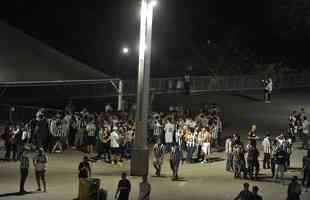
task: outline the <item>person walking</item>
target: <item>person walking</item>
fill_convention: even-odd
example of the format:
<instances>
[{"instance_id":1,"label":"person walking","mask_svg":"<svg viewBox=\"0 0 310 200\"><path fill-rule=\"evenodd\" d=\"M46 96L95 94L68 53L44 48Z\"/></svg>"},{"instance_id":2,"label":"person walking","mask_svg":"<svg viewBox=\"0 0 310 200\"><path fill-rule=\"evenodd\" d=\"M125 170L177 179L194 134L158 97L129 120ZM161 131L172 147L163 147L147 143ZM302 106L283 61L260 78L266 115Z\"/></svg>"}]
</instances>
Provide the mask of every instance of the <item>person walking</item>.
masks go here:
<instances>
[{"instance_id":1,"label":"person walking","mask_svg":"<svg viewBox=\"0 0 310 200\"><path fill-rule=\"evenodd\" d=\"M172 123L172 119L170 118L168 118L167 123L165 125L164 129L165 135L164 135L165 140L166 148L167 153L170 153L172 145L173 145L173 141L175 132L175 124Z\"/></svg>"},{"instance_id":2,"label":"person walking","mask_svg":"<svg viewBox=\"0 0 310 200\"><path fill-rule=\"evenodd\" d=\"M170 154L170 165L173 175L172 179L173 181L178 180L178 173L181 160L183 156L182 157L182 152L179 146L175 145L177 146L172 146Z\"/></svg>"},{"instance_id":3,"label":"person walking","mask_svg":"<svg viewBox=\"0 0 310 200\"><path fill-rule=\"evenodd\" d=\"M309 188L310 184L310 150L308 150L307 153L307 155L303 157L303 177L302 184L304 188L305 186L305 191L307 192Z\"/></svg>"},{"instance_id":4,"label":"person walking","mask_svg":"<svg viewBox=\"0 0 310 200\"><path fill-rule=\"evenodd\" d=\"M121 176L121 179L118 184L116 193L115 194L115 199L120 200L129 200L129 197L131 189L131 184L129 180L128 181L126 172L123 172Z\"/></svg>"},{"instance_id":5,"label":"person walking","mask_svg":"<svg viewBox=\"0 0 310 200\"><path fill-rule=\"evenodd\" d=\"M33 164L35 168L35 172L36 180L38 188L37 191L41 191L41 186L40 181L42 180L44 192L46 192L46 180L45 176L46 172L46 165L48 160L47 156L44 152L43 148L40 148L38 153L33 159Z\"/></svg>"},{"instance_id":6,"label":"person walking","mask_svg":"<svg viewBox=\"0 0 310 200\"><path fill-rule=\"evenodd\" d=\"M27 153L25 149L24 148L20 156L20 187L19 192L20 194L24 194L27 193L24 186L28 176L29 170L29 159L27 155Z\"/></svg>"},{"instance_id":7,"label":"person walking","mask_svg":"<svg viewBox=\"0 0 310 200\"><path fill-rule=\"evenodd\" d=\"M150 200L151 188L151 186L147 179L147 176L143 176L142 178L142 182L139 185L139 196L138 200Z\"/></svg>"},{"instance_id":8,"label":"person walking","mask_svg":"<svg viewBox=\"0 0 310 200\"><path fill-rule=\"evenodd\" d=\"M230 135L226 140L225 144L226 160L226 171L233 171L233 149L232 138Z\"/></svg>"},{"instance_id":9,"label":"person walking","mask_svg":"<svg viewBox=\"0 0 310 200\"><path fill-rule=\"evenodd\" d=\"M248 183L244 183L243 185L244 189L239 193L237 197L234 198L234 200L240 200L238 199L243 200L251 200L252 194L253 193L249 191L249 185Z\"/></svg>"},{"instance_id":10,"label":"person walking","mask_svg":"<svg viewBox=\"0 0 310 200\"><path fill-rule=\"evenodd\" d=\"M287 200L300 200L301 190L301 186L298 182L298 180L297 176L293 176L292 180L288 187L287 194Z\"/></svg>"},{"instance_id":11,"label":"person walking","mask_svg":"<svg viewBox=\"0 0 310 200\"><path fill-rule=\"evenodd\" d=\"M160 143L160 139L158 139L156 144L155 144L153 149L154 157L153 165L156 171L155 175L159 177L161 174L161 168L163 163L165 150L165 146L164 145Z\"/></svg>"},{"instance_id":12,"label":"person walking","mask_svg":"<svg viewBox=\"0 0 310 200\"><path fill-rule=\"evenodd\" d=\"M271 165L270 166L271 162L271 156L272 150L271 145L270 134L267 134L265 138L264 138L262 143L264 155L263 164L263 168L266 169L270 169Z\"/></svg>"}]
</instances>

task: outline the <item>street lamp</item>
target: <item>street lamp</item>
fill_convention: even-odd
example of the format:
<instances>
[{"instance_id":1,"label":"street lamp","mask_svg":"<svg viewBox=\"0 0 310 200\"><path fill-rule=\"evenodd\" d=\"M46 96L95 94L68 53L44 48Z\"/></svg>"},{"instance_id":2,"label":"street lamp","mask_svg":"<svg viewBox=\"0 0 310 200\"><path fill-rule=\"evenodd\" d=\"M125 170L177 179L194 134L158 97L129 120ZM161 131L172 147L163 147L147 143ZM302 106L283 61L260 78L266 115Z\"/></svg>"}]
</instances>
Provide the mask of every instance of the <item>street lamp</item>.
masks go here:
<instances>
[{"instance_id":1,"label":"street lamp","mask_svg":"<svg viewBox=\"0 0 310 200\"><path fill-rule=\"evenodd\" d=\"M122 48L122 52L124 55L128 55L130 50L129 49L128 47L124 47Z\"/></svg>"},{"instance_id":2,"label":"street lamp","mask_svg":"<svg viewBox=\"0 0 310 200\"><path fill-rule=\"evenodd\" d=\"M131 168L131 175L136 176L143 176L148 174L149 162L149 155L147 141L147 123L148 119L149 99L149 90L150 74L151 56L152 30L153 10L157 3L156 1L152 0L142 0L141 8L140 31L139 54L138 82L137 91L137 100L136 121L136 125L135 140L132 151Z\"/></svg>"}]
</instances>

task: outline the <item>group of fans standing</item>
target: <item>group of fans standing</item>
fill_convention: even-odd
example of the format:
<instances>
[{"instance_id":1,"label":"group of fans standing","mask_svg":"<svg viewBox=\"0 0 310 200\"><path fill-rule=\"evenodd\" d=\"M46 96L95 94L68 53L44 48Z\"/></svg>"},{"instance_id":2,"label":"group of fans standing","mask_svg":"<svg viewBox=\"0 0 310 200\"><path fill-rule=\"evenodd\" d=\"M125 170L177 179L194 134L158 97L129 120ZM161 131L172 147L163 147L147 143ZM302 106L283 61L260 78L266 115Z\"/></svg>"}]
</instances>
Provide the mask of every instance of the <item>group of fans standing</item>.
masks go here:
<instances>
[{"instance_id":1,"label":"group of fans standing","mask_svg":"<svg viewBox=\"0 0 310 200\"><path fill-rule=\"evenodd\" d=\"M26 145L35 150L42 148L47 152L54 153L59 153L64 151L69 148L77 149L90 154L98 152L94 158L101 159L102 155L107 162L111 162L114 161L116 163L124 158L130 158L130 147L133 141L135 126L133 120L129 120L127 113L123 112L114 113L109 111L100 113L91 113L84 109L80 112L73 113L69 112L59 112L53 115L51 115L43 109L40 109L36 114L35 119L23 125L7 126L2 137L4 139L6 151L5 158L7 160L19 160L19 157L22 147Z\"/></svg>"},{"instance_id":2,"label":"group of fans standing","mask_svg":"<svg viewBox=\"0 0 310 200\"><path fill-rule=\"evenodd\" d=\"M260 153L259 149L262 149L263 153L263 169L270 169L272 179L276 182L279 178L282 183L284 183L284 174L289 168L291 164L290 160L293 150L293 145L297 138L303 139L301 148L306 150L310 147L308 146L309 128L309 123L306 116L305 110L303 109L299 112L295 111L290 115L288 128L280 131L279 135L273 138L269 132L261 139L256 134L256 127L254 124L248 134L248 144L245 146L241 141L237 133L233 134L232 136L227 138L225 145L226 158L226 170L234 172L234 178L244 178L257 179L259 174L260 168L259 159ZM303 162L303 170L304 174L303 181L303 185L308 189L310 185L310 151L308 150L307 156L304 157Z\"/></svg>"},{"instance_id":3,"label":"group of fans standing","mask_svg":"<svg viewBox=\"0 0 310 200\"><path fill-rule=\"evenodd\" d=\"M7 126L1 136L4 140L6 149L5 159L10 160L12 155L13 160L22 160L24 147L28 146L40 152L62 152L69 148L78 149L89 154L98 153L91 159L96 160L102 159L107 162L116 164L130 158L130 151L134 140L135 130L135 124L126 112L114 112L110 110L100 113L91 113L84 109L80 112L74 113L67 111L49 116L45 109L40 109L33 120L28 123L14 126ZM198 162L204 164L210 161L211 148L217 149L221 146L223 125L217 106L214 104L206 109L201 110L199 114L194 116L189 112L181 112L177 109L170 109L168 114L154 113L149 117L149 141L155 141L153 152L154 158L153 165L156 171L156 175L160 177L165 154L170 153L170 165L174 180L178 179L178 174L180 163L185 161L189 163ZM309 131L309 124L304 108L300 112L294 111L290 113L288 127L280 132L277 137L270 136L275 134L267 133L262 139L256 135L256 125L252 125L247 138L248 144L244 145L237 131L226 139L225 145L226 159L226 170L233 172L235 178L242 178L258 179L260 170L260 148L263 152L263 168L271 170L272 177L276 182L279 178L284 183L284 173L290 168L290 159L293 149L293 144L297 138L302 138L302 148L308 149ZM304 176L303 183L307 189L310 185L310 153L303 159Z\"/></svg>"}]
</instances>

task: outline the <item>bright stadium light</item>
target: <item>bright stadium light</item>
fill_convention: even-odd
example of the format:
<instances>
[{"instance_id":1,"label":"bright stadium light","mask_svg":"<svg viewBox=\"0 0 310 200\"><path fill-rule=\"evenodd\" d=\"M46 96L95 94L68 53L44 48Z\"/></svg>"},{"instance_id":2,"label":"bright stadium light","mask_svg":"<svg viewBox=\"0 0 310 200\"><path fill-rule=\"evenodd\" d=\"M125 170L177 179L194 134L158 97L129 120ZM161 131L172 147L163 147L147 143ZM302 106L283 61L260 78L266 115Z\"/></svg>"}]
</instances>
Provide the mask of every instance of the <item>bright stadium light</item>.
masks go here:
<instances>
[{"instance_id":1,"label":"bright stadium light","mask_svg":"<svg viewBox=\"0 0 310 200\"><path fill-rule=\"evenodd\" d=\"M158 1L154 0L152 0L149 4L152 8L156 7L158 5Z\"/></svg>"},{"instance_id":2,"label":"bright stadium light","mask_svg":"<svg viewBox=\"0 0 310 200\"><path fill-rule=\"evenodd\" d=\"M130 51L128 47L123 47L122 49L122 53L126 55L129 54L129 50Z\"/></svg>"}]
</instances>

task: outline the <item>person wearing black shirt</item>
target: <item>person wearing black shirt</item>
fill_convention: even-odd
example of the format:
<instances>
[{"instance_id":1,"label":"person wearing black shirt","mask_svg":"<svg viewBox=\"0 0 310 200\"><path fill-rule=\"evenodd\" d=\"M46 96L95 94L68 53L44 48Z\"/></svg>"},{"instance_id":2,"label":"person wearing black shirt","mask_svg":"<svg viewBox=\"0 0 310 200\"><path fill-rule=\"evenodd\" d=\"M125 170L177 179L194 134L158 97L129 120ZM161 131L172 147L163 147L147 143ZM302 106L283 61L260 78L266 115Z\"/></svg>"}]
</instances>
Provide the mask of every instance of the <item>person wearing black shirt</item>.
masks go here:
<instances>
[{"instance_id":1,"label":"person wearing black shirt","mask_svg":"<svg viewBox=\"0 0 310 200\"><path fill-rule=\"evenodd\" d=\"M304 171L303 176L302 182L303 186L306 188L306 192L310 186L310 150L308 150L307 153L307 155L303 157L303 173Z\"/></svg>"},{"instance_id":2,"label":"person wearing black shirt","mask_svg":"<svg viewBox=\"0 0 310 200\"><path fill-rule=\"evenodd\" d=\"M80 161L79 168L79 178L81 179L85 179L90 177L91 175L91 169L90 165L88 161L88 157L86 155L81 163Z\"/></svg>"},{"instance_id":3,"label":"person wearing black shirt","mask_svg":"<svg viewBox=\"0 0 310 200\"><path fill-rule=\"evenodd\" d=\"M250 144L248 146L247 165L248 163L248 172L251 179L255 178L256 179L258 178L259 170L259 163L258 159L259 155L259 152L256 147ZM254 169L255 167L255 173L253 178L253 176Z\"/></svg>"},{"instance_id":4,"label":"person wearing black shirt","mask_svg":"<svg viewBox=\"0 0 310 200\"><path fill-rule=\"evenodd\" d=\"M129 198L129 194L131 189L131 185L130 182L127 178L127 174L124 172L123 174L122 172L121 179L118 184L117 190L115 195L115 199L122 200L128 200ZM118 195L118 199L117 197Z\"/></svg>"},{"instance_id":5,"label":"person wearing black shirt","mask_svg":"<svg viewBox=\"0 0 310 200\"><path fill-rule=\"evenodd\" d=\"M4 131L4 135L3 133L2 137L4 141L6 154L5 152L5 160L9 161L11 157L12 149L13 138L12 137L13 133L12 132L12 127L8 126L6 126Z\"/></svg>"},{"instance_id":6,"label":"person wearing black shirt","mask_svg":"<svg viewBox=\"0 0 310 200\"><path fill-rule=\"evenodd\" d=\"M249 184L247 183L245 183L243 184L244 188L238 195L238 196L233 199L236 200L240 200L238 199L243 200L251 200L252 195L253 197L252 192L249 191Z\"/></svg>"},{"instance_id":7,"label":"person wearing black shirt","mask_svg":"<svg viewBox=\"0 0 310 200\"><path fill-rule=\"evenodd\" d=\"M289 184L287 192L287 200L300 200L301 190L301 185L299 184L297 176L293 176L292 180Z\"/></svg>"},{"instance_id":8,"label":"person wearing black shirt","mask_svg":"<svg viewBox=\"0 0 310 200\"><path fill-rule=\"evenodd\" d=\"M263 200L262 195L261 197L258 193L259 189L257 186L253 186L252 191L252 195L251 200Z\"/></svg>"}]
</instances>

